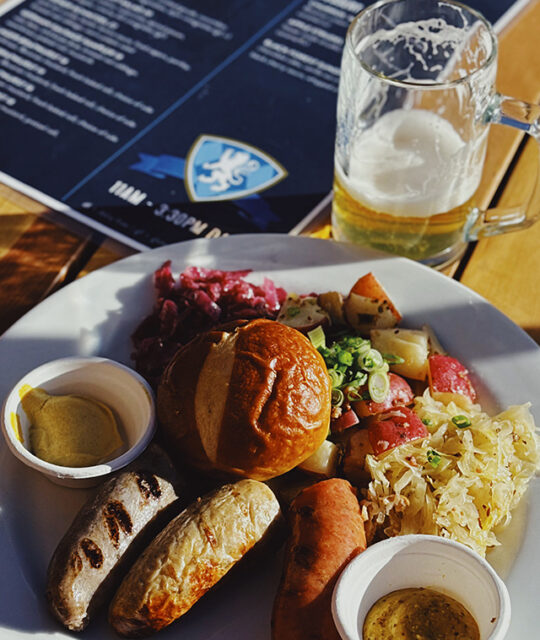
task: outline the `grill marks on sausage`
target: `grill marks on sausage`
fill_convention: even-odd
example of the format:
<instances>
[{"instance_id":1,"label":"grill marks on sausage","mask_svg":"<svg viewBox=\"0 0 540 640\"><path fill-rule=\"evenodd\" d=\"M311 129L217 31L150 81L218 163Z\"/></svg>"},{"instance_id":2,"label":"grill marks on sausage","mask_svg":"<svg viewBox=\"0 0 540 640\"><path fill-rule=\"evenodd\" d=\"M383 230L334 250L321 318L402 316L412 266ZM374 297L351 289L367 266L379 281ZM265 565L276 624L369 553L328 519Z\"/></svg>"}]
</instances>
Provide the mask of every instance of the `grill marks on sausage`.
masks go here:
<instances>
[{"instance_id":1,"label":"grill marks on sausage","mask_svg":"<svg viewBox=\"0 0 540 640\"><path fill-rule=\"evenodd\" d=\"M114 500L107 503L103 510L103 515L106 527L107 527L112 544L116 547L118 547L120 539L120 530L126 535L130 535L133 530L133 524L129 514L122 503L119 501Z\"/></svg>"},{"instance_id":2,"label":"grill marks on sausage","mask_svg":"<svg viewBox=\"0 0 540 640\"><path fill-rule=\"evenodd\" d=\"M133 522L128 512L122 503L117 500L111 500L105 506L102 511L105 525L112 543L115 547L119 546L121 532L129 537L133 531ZM145 471L136 473L136 479L139 490L145 499L159 499L162 493L157 477ZM99 569L104 565L104 555L102 549L90 538L85 537L80 542L80 548L92 568ZM73 553L70 559L71 564L77 575L82 569L82 559L78 553Z\"/></svg>"},{"instance_id":3,"label":"grill marks on sausage","mask_svg":"<svg viewBox=\"0 0 540 640\"><path fill-rule=\"evenodd\" d=\"M83 538L80 543L80 546L84 554L92 568L98 569L103 566L104 559L103 552L95 542L89 538Z\"/></svg>"},{"instance_id":4,"label":"grill marks on sausage","mask_svg":"<svg viewBox=\"0 0 540 640\"><path fill-rule=\"evenodd\" d=\"M107 503L102 512L104 520L111 541L115 548L119 546L121 532L128 536L132 534L133 530L133 523L129 513L121 502L117 500L112 500ZM153 473L143 470L135 471L135 479L140 493L145 501L158 500L162 497L162 489L160 485L159 480Z\"/></svg>"},{"instance_id":5,"label":"grill marks on sausage","mask_svg":"<svg viewBox=\"0 0 540 640\"><path fill-rule=\"evenodd\" d=\"M142 495L148 501L150 498L159 499L162 493L158 478L152 473L145 471L139 471L135 472L137 484Z\"/></svg>"}]
</instances>

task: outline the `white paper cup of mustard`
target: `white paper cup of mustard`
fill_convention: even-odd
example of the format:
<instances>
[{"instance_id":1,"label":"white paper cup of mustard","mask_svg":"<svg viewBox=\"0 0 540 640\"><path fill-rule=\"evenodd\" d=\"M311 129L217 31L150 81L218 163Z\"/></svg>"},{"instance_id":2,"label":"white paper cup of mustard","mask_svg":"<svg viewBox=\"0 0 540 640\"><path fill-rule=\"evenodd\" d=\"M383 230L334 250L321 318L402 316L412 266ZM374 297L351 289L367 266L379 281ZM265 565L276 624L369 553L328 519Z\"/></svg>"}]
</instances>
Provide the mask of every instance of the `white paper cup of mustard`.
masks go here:
<instances>
[{"instance_id":1,"label":"white paper cup of mustard","mask_svg":"<svg viewBox=\"0 0 540 640\"><path fill-rule=\"evenodd\" d=\"M363 640L363 630L366 617L373 605L389 594L401 589L418 588L431 589L450 597L465 607L477 623L480 640L503 640L510 624L511 610L510 598L506 586L486 560L464 545L442 537L427 535L406 535L392 538L376 543L350 562L339 577L333 593L332 612L336 626L343 640ZM446 618L440 621L442 631L449 624Z\"/></svg>"},{"instance_id":2,"label":"white paper cup of mustard","mask_svg":"<svg viewBox=\"0 0 540 640\"><path fill-rule=\"evenodd\" d=\"M29 467L42 473L52 481L70 487L89 487L102 481L105 477L127 465L140 455L148 445L155 431L155 403L152 389L142 377L127 366L105 358L95 357L71 357L48 362L26 374L13 388L5 400L2 412L2 427L6 441L12 453ZM78 463L54 463L41 458L32 447L31 420L27 395L36 393L35 405L39 408L40 396L53 398L53 404L58 398L83 399L82 408L80 400L77 409L88 425L88 414L84 414L84 402L111 421L109 426L116 431L110 435L110 442L102 458L92 450L86 459L84 453L78 456ZM70 402L60 403L63 413L67 415L65 429L53 424L52 437L59 438L67 435L64 445L68 448L74 440L69 431L78 427L69 414ZM63 448L64 442L59 447L56 441L56 453ZM42 439L46 442L49 434L45 433ZM98 432L101 439L106 435L102 432ZM85 464L85 459L91 460L91 464ZM77 459L76 455L65 459ZM104 429L110 428L105 424Z\"/></svg>"}]
</instances>

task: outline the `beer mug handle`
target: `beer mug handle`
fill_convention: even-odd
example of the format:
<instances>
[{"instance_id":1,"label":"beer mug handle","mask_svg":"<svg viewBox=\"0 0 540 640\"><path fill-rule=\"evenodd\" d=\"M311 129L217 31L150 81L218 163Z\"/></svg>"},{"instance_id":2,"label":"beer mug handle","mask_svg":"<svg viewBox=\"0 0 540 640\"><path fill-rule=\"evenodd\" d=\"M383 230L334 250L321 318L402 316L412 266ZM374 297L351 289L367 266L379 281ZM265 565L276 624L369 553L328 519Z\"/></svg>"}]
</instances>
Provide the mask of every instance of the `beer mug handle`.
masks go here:
<instances>
[{"instance_id":1,"label":"beer mug handle","mask_svg":"<svg viewBox=\"0 0 540 640\"><path fill-rule=\"evenodd\" d=\"M535 185L529 200L522 205L513 207L497 207L484 210L477 210L477 214L470 227L466 232L466 239L471 240L529 227L540 217L540 156L539 154L538 167L538 172ZM491 124L501 124L511 126L527 133L534 138L540 146L540 105L536 105L501 95L495 94L484 115L484 122Z\"/></svg>"}]
</instances>

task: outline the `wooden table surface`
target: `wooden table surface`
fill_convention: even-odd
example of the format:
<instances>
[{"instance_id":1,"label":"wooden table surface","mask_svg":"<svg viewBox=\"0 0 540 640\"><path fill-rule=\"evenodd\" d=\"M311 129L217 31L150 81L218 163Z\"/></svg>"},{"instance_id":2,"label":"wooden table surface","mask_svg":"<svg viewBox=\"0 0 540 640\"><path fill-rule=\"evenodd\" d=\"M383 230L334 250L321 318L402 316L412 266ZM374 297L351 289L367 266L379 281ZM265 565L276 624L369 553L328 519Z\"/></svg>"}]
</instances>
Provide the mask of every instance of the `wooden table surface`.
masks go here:
<instances>
[{"instance_id":1,"label":"wooden table surface","mask_svg":"<svg viewBox=\"0 0 540 640\"><path fill-rule=\"evenodd\" d=\"M0 335L25 313L51 293L74 279L132 253L132 249L126 248L79 224L49 210L42 205L0 183ZM471 244L461 261L445 271L447 275L458 280L483 296L540 343L540 222L526 230L486 239ZM530 192L538 169L538 152L534 141L525 142L520 134L508 128L496 126L492 128L481 193L481 207L491 204L512 205L522 202ZM540 101L540 59L537 40L540 35L540 0L532 0L499 36L499 66L497 86L499 92L533 102ZM324 220L309 230L309 234L328 237L329 226Z\"/></svg>"}]
</instances>

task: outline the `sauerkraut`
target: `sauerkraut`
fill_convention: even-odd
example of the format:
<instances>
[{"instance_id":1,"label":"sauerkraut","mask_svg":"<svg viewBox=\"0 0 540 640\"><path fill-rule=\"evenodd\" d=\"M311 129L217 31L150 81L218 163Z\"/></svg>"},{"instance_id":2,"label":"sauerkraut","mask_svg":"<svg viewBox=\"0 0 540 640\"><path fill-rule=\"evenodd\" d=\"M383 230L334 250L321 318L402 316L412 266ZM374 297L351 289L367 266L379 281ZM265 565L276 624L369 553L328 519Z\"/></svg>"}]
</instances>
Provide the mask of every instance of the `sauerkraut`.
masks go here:
<instances>
[{"instance_id":1,"label":"sauerkraut","mask_svg":"<svg viewBox=\"0 0 540 640\"><path fill-rule=\"evenodd\" d=\"M451 402L447 404L434 400L427 389L423 395L416 398L414 410L427 426L431 436L421 441L400 445L383 456L366 455L366 467L372 477L363 505L367 511L368 521L379 535L392 536L415 533L434 534L461 542L484 556L488 548L499 545L494 529L509 523L512 511L521 499L530 481L540 466L540 440L528 404L513 406L491 418L476 404L464 407Z\"/></svg>"}]
</instances>

